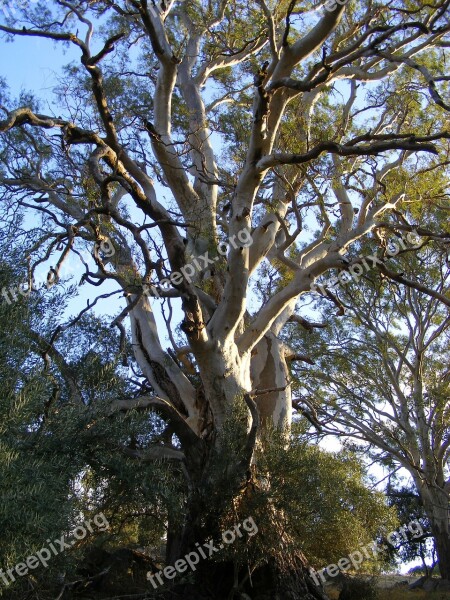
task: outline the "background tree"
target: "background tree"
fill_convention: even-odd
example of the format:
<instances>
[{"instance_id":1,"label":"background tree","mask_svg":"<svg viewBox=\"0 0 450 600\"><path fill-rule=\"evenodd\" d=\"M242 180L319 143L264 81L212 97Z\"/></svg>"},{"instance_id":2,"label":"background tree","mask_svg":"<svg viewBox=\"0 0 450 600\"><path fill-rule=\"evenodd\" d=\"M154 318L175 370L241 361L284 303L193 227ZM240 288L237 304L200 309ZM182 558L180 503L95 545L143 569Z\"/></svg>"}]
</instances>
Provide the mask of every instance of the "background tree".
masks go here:
<instances>
[{"instance_id":1,"label":"background tree","mask_svg":"<svg viewBox=\"0 0 450 600\"><path fill-rule=\"evenodd\" d=\"M93 286L107 285L124 296L122 309L113 321L131 340L141 379L146 379L146 393L110 401L109 411L153 410L168 423L162 444L144 443L146 455L182 463L189 490L182 522L174 522L168 533L167 560L171 562L218 529L217 507L212 507L210 490L218 489L226 475L231 497L240 498L261 476L252 461L257 439L270 427L289 430L292 411L287 361L298 358L281 339L282 330L296 311L297 301L322 273L347 266L346 251L385 221L387 229L410 231L415 227L399 209L409 181L395 175L402 166L434 171L444 177L447 147L444 59L450 27L446 0L435 5L407 1L385 6L369 0L331 8L293 2L172 2L158 4L144 0L83 2L58 1L17 11L0 30L13 39L34 37L76 47L81 63L67 67L54 103L58 117L43 112L43 103L31 96L12 101L2 92L0 179L7 218L18 211L34 217L29 226L36 242L23 248L32 272L38 261L51 261L56 278L69 256L89 242L98 248L82 279ZM305 561L300 554L283 562L284 571L296 571L295 578L279 577L280 563L270 569L280 593L321 594L308 584ZM172 348L166 352L153 310L155 292L169 308L172 301L183 313L178 336L168 320ZM233 461L224 473L215 467L228 420L237 420ZM252 283L267 274L275 286L262 290L261 301L250 309L248 301ZM238 240L224 256L219 243ZM113 244L114 254L104 251L106 241ZM197 260L197 266L189 277L185 270ZM170 276L169 290L159 284ZM57 342L59 330L49 338Z\"/></svg>"},{"instance_id":2,"label":"background tree","mask_svg":"<svg viewBox=\"0 0 450 600\"><path fill-rule=\"evenodd\" d=\"M414 486L402 485L391 477L385 491L390 505L396 507L400 522L406 522L412 518L418 521L421 525L424 534L421 537L411 538L406 541L403 540L394 550L398 557L405 563L420 560L422 565L413 567L410 571L412 573L419 573L427 577L431 577L436 563L436 555L432 535L430 529L429 521L426 515L419 495Z\"/></svg>"},{"instance_id":3,"label":"background tree","mask_svg":"<svg viewBox=\"0 0 450 600\"><path fill-rule=\"evenodd\" d=\"M385 496L382 492L375 492L362 462L351 452L328 452L307 441L299 426L294 424L292 442L287 447L283 438L272 441L271 447L258 458L258 465L270 476L270 486L266 492L267 498L262 498L260 519L263 525L263 512L269 498L287 515L290 532L295 541L292 549L301 548L312 565L318 570L348 555L363 544L367 545L398 527L397 510L388 507ZM365 560L364 569L366 573L372 568L379 571L385 564L381 555L378 560Z\"/></svg>"},{"instance_id":4,"label":"background tree","mask_svg":"<svg viewBox=\"0 0 450 600\"><path fill-rule=\"evenodd\" d=\"M449 384L448 361L450 320L447 307L449 272L444 244L430 240L415 256L407 250L379 265L380 271L369 272L362 280L341 287L337 294L347 313L310 341L309 355L316 361L305 379L304 369L298 370L301 377L300 405L313 407L323 425L322 433L349 434L361 448L368 449L373 457L390 468L401 467L406 469L413 480L431 527L442 577L450 578L449 525L449 447ZM385 271L399 274L399 278L414 285L404 287L384 276Z\"/></svg>"}]
</instances>

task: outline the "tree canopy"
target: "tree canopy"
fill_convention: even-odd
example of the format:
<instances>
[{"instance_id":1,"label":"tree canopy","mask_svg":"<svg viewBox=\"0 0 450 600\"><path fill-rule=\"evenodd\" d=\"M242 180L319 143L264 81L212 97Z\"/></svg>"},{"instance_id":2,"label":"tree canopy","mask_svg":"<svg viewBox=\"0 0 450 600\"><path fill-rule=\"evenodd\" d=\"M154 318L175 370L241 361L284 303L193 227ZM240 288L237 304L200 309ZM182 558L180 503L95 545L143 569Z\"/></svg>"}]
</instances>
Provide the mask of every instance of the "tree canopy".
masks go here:
<instances>
[{"instance_id":1,"label":"tree canopy","mask_svg":"<svg viewBox=\"0 0 450 600\"><path fill-rule=\"evenodd\" d=\"M315 404L304 394L301 404L292 393L298 363L311 363L309 331L325 331L310 309L355 314L354 321L338 320L320 339L323 374L340 379L342 405L317 368L303 370L305 386L338 428L346 402L361 401L345 381L355 370L365 402L346 411L361 428L366 425L393 459L426 471L437 450L443 465L438 483L442 500L433 533L440 541L441 576L450 578L450 550L443 517L447 500L448 385L422 370L425 335L440 373L446 370L440 353L447 339L448 284L446 266L448 243L448 77L444 72L450 29L449 0L424 3L420 0L341 2L252 1L54 0L6 7L0 30L13 49L34 39L76 53L77 60L64 67L49 98L28 91L15 98L4 83L0 92L0 187L4 243L13 248L19 280L2 293L4 314L25 302L30 313L13 321L22 329L30 318L41 322L22 335L35 346L25 356L42 356L44 371L31 371L46 390L32 422L45 422L47 410L58 420L74 410L76 429L81 421L80 462L60 469L74 476L91 455L87 449L94 435L98 455L133 458L143 469L163 469L182 506L166 508L166 564L172 565L199 542L220 531L220 525L244 499L266 495L266 516L280 534L264 564L227 560L226 595L264 586L269 572L274 594L323 599L323 591L310 584L306 551L318 558L320 550L300 544L296 553L286 552L296 538L295 513L273 503L270 470L258 455L269 456L279 435L290 448L293 403L316 423ZM82 276L64 293L64 268L78 256ZM376 274L373 285L355 284L347 300L335 286L360 279L373 269ZM383 403L391 401L392 413L403 411L397 422L376 420ZM333 352L333 334L347 328L351 342ZM41 270L48 271L50 286L31 292ZM10 399L21 389L31 405L39 399L20 381ZM421 411L417 428L408 421L411 404ZM150 504L160 502L157 485L145 496ZM388 249L393 239L403 240L401 252ZM87 287L87 307L75 299ZM425 420L433 419L433 448ZM393 307L387 289L400 290ZM111 457L109 477L122 461ZM410 433L413 449L405 448L402 439ZM415 483L428 485L430 472ZM397 308L409 323L400 326ZM219 586L213 568L208 577ZM28 420L21 413L17 427Z\"/></svg>"}]
</instances>

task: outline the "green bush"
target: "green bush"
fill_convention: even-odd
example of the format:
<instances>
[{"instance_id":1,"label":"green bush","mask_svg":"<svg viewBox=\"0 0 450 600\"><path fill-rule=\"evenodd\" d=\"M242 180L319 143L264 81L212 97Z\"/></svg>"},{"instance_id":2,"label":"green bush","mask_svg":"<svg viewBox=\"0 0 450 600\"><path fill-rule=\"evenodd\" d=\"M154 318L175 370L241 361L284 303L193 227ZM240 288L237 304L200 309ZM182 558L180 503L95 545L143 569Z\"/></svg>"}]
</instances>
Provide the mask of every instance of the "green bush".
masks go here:
<instances>
[{"instance_id":1,"label":"green bush","mask_svg":"<svg viewBox=\"0 0 450 600\"><path fill-rule=\"evenodd\" d=\"M353 577L345 577L345 578L342 590L339 596L339 600L377 600L378 596L375 578L366 579Z\"/></svg>"}]
</instances>

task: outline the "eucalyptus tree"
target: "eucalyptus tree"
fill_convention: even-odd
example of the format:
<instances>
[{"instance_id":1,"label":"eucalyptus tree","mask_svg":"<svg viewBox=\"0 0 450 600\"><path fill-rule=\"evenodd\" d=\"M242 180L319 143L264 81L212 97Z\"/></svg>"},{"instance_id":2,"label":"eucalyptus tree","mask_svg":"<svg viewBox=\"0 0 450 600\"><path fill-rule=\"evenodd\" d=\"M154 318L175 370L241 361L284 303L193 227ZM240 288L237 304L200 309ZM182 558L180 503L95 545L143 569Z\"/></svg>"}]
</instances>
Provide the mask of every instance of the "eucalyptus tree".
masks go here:
<instances>
[{"instance_id":1,"label":"eucalyptus tree","mask_svg":"<svg viewBox=\"0 0 450 600\"><path fill-rule=\"evenodd\" d=\"M390 469L406 469L413 483L430 526L442 578L450 579L449 513L450 495L450 409L448 356L450 349L449 283L448 242L430 239L415 257L407 251L388 258L379 265L380 270L369 273L361 281L349 283L338 291L338 296L347 313L311 341L308 355L315 365L307 369L300 369L299 406L313 411L322 434L334 434L351 438L359 448ZM406 287L383 276L386 271L395 273L396 277L409 283ZM388 253L393 244L392 239L386 247Z\"/></svg>"},{"instance_id":2,"label":"eucalyptus tree","mask_svg":"<svg viewBox=\"0 0 450 600\"><path fill-rule=\"evenodd\" d=\"M404 543L402 542L397 549L400 560L404 563L420 560L421 566L414 567L411 572L419 573L430 577L437 563L432 536L430 532L429 522L424 511L423 505L417 492L414 485L410 486L400 485L396 482L395 477L390 479L386 488L386 494L390 505L396 507L401 522L407 522L412 517L421 524L423 535L417 537L417 539L411 539Z\"/></svg>"},{"instance_id":3,"label":"eucalyptus tree","mask_svg":"<svg viewBox=\"0 0 450 600\"><path fill-rule=\"evenodd\" d=\"M415 229L398 210L410 182L394 175L405 165L444 174L448 142L446 84L443 68L450 27L447 0L425 5L420 1L313 3L250 1L193 2L132 0L77 2L58 0L44 4L9 5L1 31L20 45L38 39L72 49L80 58L63 72L50 109L43 108L50 101L27 95L15 101L2 91L0 184L6 212L12 216L17 210L35 218L26 220L37 241L23 253L30 258L30 270L47 259L57 279L68 257L88 243L97 245L90 264L86 262L83 283L120 291L123 305L113 324L119 327L123 339L130 335L140 377L148 381L147 391L137 398L118 397L109 411L153 410L167 422L167 430L156 446L143 445L134 455L145 460L165 458L183 467L189 491L184 522L175 525L168 536L168 561L182 555L219 522L211 509L209 492L224 475L229 479L230 503L252 489L259 475L252 458L256 444L272 426L288 432L293 413L287 364L300 357L282 341L282 332L291 317L305 318L296 312L297 301L322 273L347 267L346 251L377 227ZM236 458L224 473L212 467L213 459L225 445L224 432L232 415L237 415ZM162 302L172 348L164 350L162 321L155 318L156 305ZM297 575L302 595L321 595ZM173 324L174 307L182 311L180 329ZM295 567L300 570L305 561L299 554ZM111 242L115 253L103 251Z\"/></svg>"}]
</instances>

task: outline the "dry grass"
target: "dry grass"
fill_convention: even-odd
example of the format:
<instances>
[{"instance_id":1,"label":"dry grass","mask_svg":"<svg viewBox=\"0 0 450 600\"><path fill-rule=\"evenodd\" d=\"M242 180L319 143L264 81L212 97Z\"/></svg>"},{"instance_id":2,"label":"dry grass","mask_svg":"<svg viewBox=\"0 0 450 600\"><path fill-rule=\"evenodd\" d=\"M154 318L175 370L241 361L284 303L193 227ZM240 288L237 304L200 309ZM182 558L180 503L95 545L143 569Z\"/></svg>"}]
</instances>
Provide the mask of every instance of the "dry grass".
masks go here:
<instances>
[{"instance_id":1,"label":"dry grass","mask_svg":"<svg viewBox=\"0 0 450 600\"><path fill-rule=\"evenodd\" d=\"M395 590L384 590L380 595L380 600L414 600L412 599L423 600L427 599L430 600L450 600L450 592L426 592L422 590L413 591L405 590L393 589Z\"/></svg>"},{"instance_id":2,"label":"dry grass","mask_svg":"<svg viewBox=\"0 0 450 600\"><path fill-rule=\"evenodd\" d=\"M399 588L393 588L389 589L385 589L379 590L378 595L379 600L450 600L450 592L426 592L422 590L414 590L412 591ZM327 588L327 593L330 599L331 600L338 600L339 592L337 589L331 588Z\"/></svg>"},{"instance_id":3,"label":"dry grass","mask_svg":"<svg viewBox=\"0 0 450 600\"><path fill-rule=\"evenodd\" d=\"M407 590L403 590L396 588L398 589L384 590L380 590L379 597L380 600L426 600L450 600L450 592L426 592L422 590L411 591Z\"/></svg>"}]
</instances>

